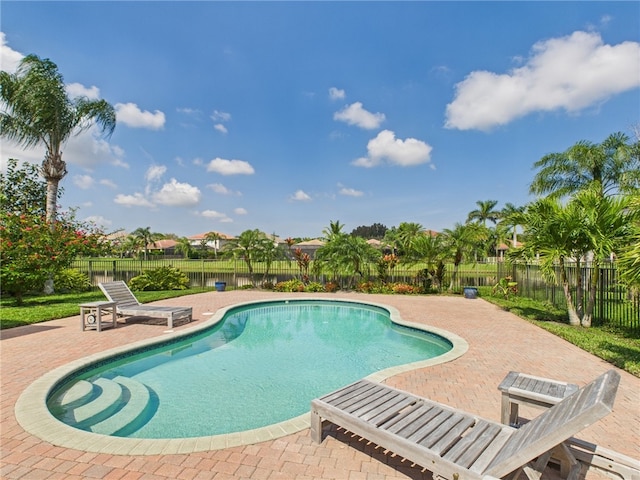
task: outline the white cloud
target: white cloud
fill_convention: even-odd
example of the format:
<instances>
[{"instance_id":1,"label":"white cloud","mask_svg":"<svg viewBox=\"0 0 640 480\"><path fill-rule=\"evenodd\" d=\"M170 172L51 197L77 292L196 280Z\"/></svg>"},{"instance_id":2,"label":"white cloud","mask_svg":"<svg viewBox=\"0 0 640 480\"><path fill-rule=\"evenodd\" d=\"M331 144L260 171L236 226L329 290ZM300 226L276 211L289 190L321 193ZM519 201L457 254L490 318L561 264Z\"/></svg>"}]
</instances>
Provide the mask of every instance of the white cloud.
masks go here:
<instances>
[{"instance_id":1,"label":"white cloud","mask_svg":"<svg viewBox=\"0 0 640 480\"><path fill-rule=\"evenodd\" d=\"M231 120L231 114L226 112L216 110L215 109L213 113L210 118L216 122L227 122Z\"/></svg>"},{"instance_id":2,"label":"white cloud","mask_svg":"<svg viewBox=\"0 0 640 480\"><path fill-rule=\"evenodd\" d=\"M211 160L207 166L207 171L218 173L222 175L250 175L256 172L248 162L240 160L228 160L220 158L216 158Z\"/></svg>"},{"instance_id":3,"label":"white cloud","mask_svg":"<svg viewBox=\"0 0 640 480\"><path fill-rule=\"evenodd\" d=\"M103 185L110 188L115 189L117 188L117 185L112 181L108 179L101 179L99 182L99 184Z\"/></svg>"},{"instance_id":4,"label":"white cloud","mask_svg":"<svg viewBox=\"0 0 640 480\"><path fill-rule=\"evenodd\" d=\"M345 90L336 88L337 87L331 87L329 90L329 96L331 100L337 100L344 99L346 96Z\"/></svg>"},{"instance_id":5,"label":"white cloud","mask_svg":"<svg viewBox=\"0 0 640 480\"><path fill-rule=\"evenodd\" d=\"M471 72L463 81L457 84L455 98L446 108L445 128L489 130L494 127L505 124L536 111L552 111L560 109L573 113L607 100L611 96L640 86L640 43L628 41L615 45L605 45L599 33L577 31L569 36L554 38L536 43L524 65L505 74L482 71Z\"/></svg>"},{"instance_id":6,"label":"white cloud","mask_svg":"<svg viewBox=\"0 0 640 480\"><path fill-rule=\"evenodd\" d=\"M6 36L4 32L0 32L0 69L7 72L12 73L16 71L18 66L20 62L25 56L9 47L6 41Z\"/></svg>"},{"instance_id":7,"label":"white cloud","mask_svg":"<svg viewBox=\"0 0 640 480\"><path fill-rule=\"evenodd\" d=\"M87 175L75 175L73 178L73 184L77 187L81 189L86 190L92 188L95 183L95 181L91 176Z\"/></svg>"},{"instance_id":8,"label":"white cloud","mask_svg":"<svg viewBox=\"0 0 640 480\"><path fill-rule=\"evenodd\" d=\"M119 194L114 198L114 202L120 205L127 207L137 206L142 207L154 207L155 205L146 198L140 193L136 193L132 195Z\"/></svg>"},{"instance_id":9,"label":"white cloud","mask_svg":"<svg viewBox=\"0 0 640 480\"><path fill-rule=\"evenodd\" d=\"M343 187L339 190L339 194L347 196L358 197L362 196L364 193L361 191L351 188Z\"/></svg>"},{"instance_id":10,"label":"white cloud","mask_svg":"<svg viewBox=\"0 0 640 480\"><path fill-rule=\"evenodd\" d=\"M334 120L343 121L350 125L355 125L364 129L377 129L385 119L385 115L381 113L372 113L364 109L362 102L357 102L346 106L341 110L335 113L334 114Z\"/></svg>"},{"instance_id":11,"label":"white cloud","mask_svg":"<svg viewBox=\"0 0 640 480\"><path fill-rule=\"evenodd\" d=\"M147 170L145 174L145 179L149 182L157 181L162 177L167 170L167 166L155 165L151 165Z\"/></svg>"},{"instance_id":12,"label":"white cloud","mask_svg":"<svg viewBox=\"0 0 640 480\"><path fill-rule=\"evenodd\" d=\"M408 138L404 140L395 138L395 133L389 130L383 130L374 138L369 141L367 146L368 156L360 158L354 161L352 165L363 167L374 167L386 161L388 163L392 165L405 166L414 166L430 162L432 147L423 141L412 138Z\"/></svg>"},{"instance_id":13,"label":"white cloud","mask_svg":"<svg viewBox=\"0 0 640 480\"><path fill-rule=\"evenodd\" d=\"M153 194L153 200L159 204L169 206L192 206L197 204L200 200L201 196L201 192L198 187L185 183L181 183L172 178L169 183L165 183L161 189Z\"/></svg>"},{"instance_id":14,"label":"white cloud","mask_svg":"<svg viewBox=\"0 0 640 480\"><path fill-rule=\"evenodd\" d=\"M239 207L237 208L236 208L232 211L237 215L247 215L248 213L248 212L245 208Z\"/></svg>"},{"instance_id":15,"label":"white cloud","mask_svg":"<svg viewBox=\"0 0 640 480\"><path fill-rule=\"evenodd\" d=\"M294 194L290 196L290 199L296 201L310 201L311 197L306 193L302 190L297 190Z\"/></svg>"},{"instance_id":16,"label":"white cloud","mask_svg":"<svg viewBox=\"0 0 640 480\"><path fill-rule=\"evenodd\" d=\"M91 100L96 100L100 99L100 92L98 87L94 86L88 88L83 85L79 83L73 83L65 85L65 89L67 93L70 97L85 97Z\"/></svg>"},{"instance_id":17,"label":"white cloud","mask_svg":"<svg viewBox=\"0 0 640 480\"><path fill-rule=\"evenodd\" d=\"M233 220L223 213L212 210L205 210L201 212L200 211L199 215L205 218L216 220L222 223L232 223Z\"/></svg>"},{"instance_id":18,"label":"white cloud","mask_svg":"<svg viewBox=\"0 0 640 480\"><path fill-rule=\"evenodd\" d=\"M99 216L90 216L86 218L85 219L86 222L89 222L94 224L105 229L111 227L113 223L112 221L98 215Z\"/></svg>"},{"instance_id":19,"label":"white cloud","mask_svg":"<svg viewBox=\"0 0 640 480\"><path fill-rule=\"evenodd\" d=\"M214 124L214 129L224 134L226 134L228 133L228 129L222 124L216 124L215 126Z\"/></svg>"},{"instance_id":20,"label":"white cloud","mask_svg":"<svg viewBox=\"0 0 640 480\"><path fill-rule=\"evenodd\" d=\"M135 103L117 103L115 106L117 122L121 122L130 127L135 128L147 128L153 130L158 130L163 128L165 123L165 114L157 109L154 113L147 111L142 111Z\"/></svg>"},{"instance_id":21,"label":"white cloud","mask_svg":"<svg viewBox=\"0 0 640 480\"><path fill-rule=\"evenodd\" d=\"M215 184L211 184L207 185L207 188L209 188L215 192L215 193L223 195L241 195L241 192L235 192L229 189L225 186L223 184L217 183L213 183Z\"/></svg>"}]
</instances>

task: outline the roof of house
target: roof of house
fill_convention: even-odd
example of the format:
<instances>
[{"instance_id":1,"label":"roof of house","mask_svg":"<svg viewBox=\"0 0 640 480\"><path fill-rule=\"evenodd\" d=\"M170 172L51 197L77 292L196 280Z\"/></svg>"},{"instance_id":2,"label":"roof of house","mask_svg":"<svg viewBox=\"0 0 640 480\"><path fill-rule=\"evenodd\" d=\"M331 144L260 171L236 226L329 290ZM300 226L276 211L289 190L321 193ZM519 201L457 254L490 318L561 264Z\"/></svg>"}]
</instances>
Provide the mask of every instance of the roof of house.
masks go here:
<instances>
[{"instance_id":1,"label":"roof of house","mask_svg":"<svg viewBox=\"0 0 640 480\"><path fill-rule=\"evenodd\" d=\"M321 240L317 239L312 239L314 240L305 241L297 243L294 245L295 247L316 246L321 247L319 246L324 246L325 244L326 243Z\"/></svg>"},{"instance_id":2,"label":"roof of house","mask_svg":"<svg viewBox=\"0 0 640 480\"><path fill-rule=\"evenodd\" d=\"M147 248L151 250L162 250L172 248L176 246L178 242L176 240L170 239L160 239L162 240L157 240L147 245Z\"/></svg>"},{"instance_id":3,"label":"roof of house","mask_svg":"<svg viewBox=\"0 0 640 480\"><path fill-rule=\"evenodd\" d=\"M209 232L206 232L187 237L190 240L200 240L204 239L208 234L216 233L215 234L219 235L220 239L227 240L231 240L235 238L236 237L219 232L211 231L207 231Z\"/></svg>"}]
</instances>

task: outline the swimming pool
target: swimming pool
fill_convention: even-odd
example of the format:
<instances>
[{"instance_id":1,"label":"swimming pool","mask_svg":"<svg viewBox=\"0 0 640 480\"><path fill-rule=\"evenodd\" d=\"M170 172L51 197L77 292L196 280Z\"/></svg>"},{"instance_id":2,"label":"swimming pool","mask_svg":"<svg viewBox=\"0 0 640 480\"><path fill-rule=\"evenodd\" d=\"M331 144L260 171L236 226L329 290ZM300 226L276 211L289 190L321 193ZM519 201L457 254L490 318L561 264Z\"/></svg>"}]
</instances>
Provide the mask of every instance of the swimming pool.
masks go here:
<instances>
[{"instance_id":1,"label":"swimming pool","mask_svg":"<svg viewBox=\"0 0 640 480\"><path fill-rule=\"evenodd\" d=\"M306 428L310 400L354 380L368 376L384 377L431 362L438 363L437 358L460 354L460 343L402 322L398 314L389 307L347 301L305 300L289 300L249 303L229 308L192 333L175 336L171 341L105 356L102 360L86 362L79 368L74 368L50 386L46 398L56 416L72 425L75 432L94 436L122 435L124 443L165 440L164 449L174 440L196 439L206 449L212 448L214 438L226 437L224 446L248 436L247 432L258 432L270 438ZM98 392L114 396L109 381L121 385L120 402L108 408L117 413L123 405L138 404L138 414L127 424L121 425L107 417L88 408L77 415L73 410L84 407L79 398L89 403L100 403ZM136 400L141 384L147 392L144 401ZM71 409L60 408L66 395L70 398ZM84 393L68 394L80 382Z\"/></svg>"}]
</instances>

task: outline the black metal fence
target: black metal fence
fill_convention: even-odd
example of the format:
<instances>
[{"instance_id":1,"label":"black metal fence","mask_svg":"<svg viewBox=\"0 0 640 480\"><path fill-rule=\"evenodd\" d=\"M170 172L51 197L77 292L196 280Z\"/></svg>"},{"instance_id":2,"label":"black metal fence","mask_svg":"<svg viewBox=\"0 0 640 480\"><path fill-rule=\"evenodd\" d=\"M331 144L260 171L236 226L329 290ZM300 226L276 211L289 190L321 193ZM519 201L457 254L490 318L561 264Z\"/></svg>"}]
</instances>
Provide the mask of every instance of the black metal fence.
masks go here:
<instances>
[{"instance_id":1,"label":"black metal fence","mask_svg":"<svg viewBox=\"0 0 640 480\"><path fill-rule=\"evenodd\" d=\"M301 273L294 261L273 262L267 275L264 263L255 264L253 276L249 275L247 267L243 261L203 259L194 260L171 259L136 260L132 259L77 259L72 266L87 275L92 285L96 286L100 282L119 280L128 281L147 270L163 266L174 266L189 276L191 287L214 287L216 282L226 282L228 286L237 288L266 282L275 283L301 277ZM453 283L454 291L460 292L464 286L491 287L501 278L511 276L518 285L518 295L547 302L560 308L567 308L562 286L546 284L537 265L529 265L516 267L501 263L468 265L459 269ZM616 325L636 334L640 334L640 295L617 282L616 269L612 264L600 268L593 320L594 325ZM408 269L398 266L390 273L389 281L414 284L422 282L418 268ZM573 286L577 275L582 275L584 290L583 302L587 302L587 290L593 271L591 266L582 266L579 272L576 266L569 266L567 270ZM322 283L335 279L343 288L352 285L353 277L323 273L316 275L310 274L310 280ZM454 269L452 265L447 265L443 287L447 288L450 284ZM375 266L369 266L369 275L376 279L377 273ZM577 300L574 290L573 299Z\"/></svg>"}]
</instances>

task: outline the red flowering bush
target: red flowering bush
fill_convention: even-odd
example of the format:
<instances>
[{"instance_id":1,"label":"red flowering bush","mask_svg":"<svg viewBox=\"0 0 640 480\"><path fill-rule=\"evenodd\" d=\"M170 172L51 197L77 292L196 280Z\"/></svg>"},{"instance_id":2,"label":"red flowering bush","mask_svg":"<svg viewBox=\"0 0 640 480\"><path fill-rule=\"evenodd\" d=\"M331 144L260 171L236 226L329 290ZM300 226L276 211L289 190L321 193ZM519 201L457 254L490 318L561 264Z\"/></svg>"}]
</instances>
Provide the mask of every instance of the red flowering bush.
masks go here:
<instances>
[{"instance_id":1,"label":"red flowering bush","mask_svg":"<svg viewBox=\"0 0 640 480\"><path fill-rule=\"evenodd\" d=\"M0 282L3 294L15 295L16 303L21 304L23 295L32 291L40 291L46 280L70 265L75 256L97 254L100 250L101 233L89 226L76 222L72 215L62 217L52 225L46 222L44 216L26 213L21 214L2 211L0 215Z\"/></svg>"}]
</instances>

